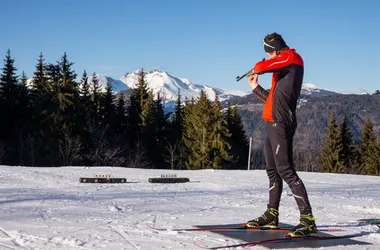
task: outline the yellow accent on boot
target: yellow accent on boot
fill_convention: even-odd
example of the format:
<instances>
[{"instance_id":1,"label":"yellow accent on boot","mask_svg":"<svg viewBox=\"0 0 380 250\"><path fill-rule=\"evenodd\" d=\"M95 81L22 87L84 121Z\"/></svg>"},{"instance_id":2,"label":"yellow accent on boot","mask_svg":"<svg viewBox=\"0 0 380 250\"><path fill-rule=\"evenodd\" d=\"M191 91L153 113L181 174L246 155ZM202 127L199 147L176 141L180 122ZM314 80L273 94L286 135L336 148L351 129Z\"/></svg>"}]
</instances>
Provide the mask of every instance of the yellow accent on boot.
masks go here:
<instances>
[{"instance_id":1,"label":"yellow accent on boot","mask_svg":"<svg viewBox=\"0 0 380 250\"><path fill-rule=\"evenodd\" d=\"M275 217L277 217L279 214L278 210L274 208L268 208L267 211L272 215Z\"/></svg>"},{"instance_id":2,"label":"yellow accent on boot","mask_svg":"<svg viewBox=\"0 0 380 250\"><path fill-rule=\"evenodd\" d=\"M246 226L252 228L277 228L277 225L275 221L271 221L270 223L263 225L259 225L258 222L254 221L250 221L246 223Z\"/></svg>"},{"instance_id":3,"label":"yellow accent on boot","mask_svg":"<svg viewBox=\"0 0 380 250\"><path fill-rule=\"evenodd\" d=\"M286 236L289 237L304 237L313 235L317 233L317 228L315 224L315 217L311 214L301 214L300 223L289 232Z\"/></svg>"},{"instance_id":4,"label":"yellow accent on boot","mask_svg":"<svg viewBox=\"0 0 380 250\"><path fill-rule=\"evenodd\" d=\"M314 216L311 214L301 214L300 216L301 220L304 219L306 219L311 221L315 221L316 220Z\"/></svg>"},{"instance_id":5,"label":"yellow accent on boot","mask_svg":"<svg viewBox=\"0 0 380 250\"><path fill-rule=\"evenodd\" d=\"M277 209L272 208L268 208L266 212L261 216L253 220L247 222L246 225L247 227L256 228L267 228L265 227L272 228L276 228L278 225L278 215L279 213ZM269 219L268 216L272 216L273 218L274 219Z\"/></svg>"}]
</instances>

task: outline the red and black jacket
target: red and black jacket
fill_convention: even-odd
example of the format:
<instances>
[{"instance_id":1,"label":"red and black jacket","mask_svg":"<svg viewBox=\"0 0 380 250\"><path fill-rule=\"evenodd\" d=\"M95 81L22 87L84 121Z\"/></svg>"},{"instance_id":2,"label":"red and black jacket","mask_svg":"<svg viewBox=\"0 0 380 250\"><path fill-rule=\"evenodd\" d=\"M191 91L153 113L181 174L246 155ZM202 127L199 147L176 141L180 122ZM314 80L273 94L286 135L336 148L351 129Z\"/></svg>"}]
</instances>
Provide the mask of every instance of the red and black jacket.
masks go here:
<instances>
[{"instance_id":1,"label":"red and black jacket","mask_svg":"<svg viewBox=\"0 0 380 250\"><path fill-rule=\"evenodd\" d=\"M269 92L264 89L259 85L253 91L254 94L265 103L265 104L262 116L265 121L284 123L287 125L293 125L297 126L296 115L296 107L298 98L299 98L303 80L304 70L304 65L303 60L299 54L293 49L288 49L272 59L264 60L257 63L253 69L255 74L262 74L270 72L273 72L271 88Z\"/></svg>"}]
</instances>

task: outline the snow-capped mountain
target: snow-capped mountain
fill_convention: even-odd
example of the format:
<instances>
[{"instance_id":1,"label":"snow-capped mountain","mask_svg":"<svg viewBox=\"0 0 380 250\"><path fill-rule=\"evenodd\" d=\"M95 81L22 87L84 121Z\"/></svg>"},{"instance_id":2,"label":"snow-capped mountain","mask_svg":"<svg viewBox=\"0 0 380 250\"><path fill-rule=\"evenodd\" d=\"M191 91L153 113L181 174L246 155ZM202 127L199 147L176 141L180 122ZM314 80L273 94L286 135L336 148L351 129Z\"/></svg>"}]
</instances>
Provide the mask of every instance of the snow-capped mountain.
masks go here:
<instances>
[{"instance_id":1,"label":"snow-capped mountain","mask_svg":"<svg viewBox=\"0 0 380 250\"><path fill-rule=\"evenodd\" d=\"M301 95L314 96L323 96L339 94L338 92L333 91L326 89L324 89L320 88L313 84L307 83L302 84Z\"/></svg>"},{"instance_id":2,"label":"snow-capped mountain","mask_svg":"<svg viewBox=\"0 0 380 250\"><path fill-rule=\"evenodd\" d=\"M179 89L183 100L189 99L198 95L199 91L189 80L185 79L181 79L176 77L171 76L166 72L156 71L152 71L146 72L145 79L149 88L152 89L154 94L160 93L165 100L176 100ZM132 89L137 87L138 80L139 76L139 71L134 71L136 72L131 72L124 75L120 79L125 85Z\"/></svg>"},{"instance_id":3,"label":"snow-capped mountain","mask_svg":"<svg viewBox=\"0 0 380 250\"><path fill-rule=\"evenodd\" d=\"M301 93L301 97L298 101L297 108L298 108L306 104L307 103L307 99L303 98L306 96L310 96L317 97L322 96L335 95L340 94L340 93L325 89L322 89L313 84L308 83L304 83L302 86Z\"/></svg>"},{"instance_id":4,"label":"snow-capped mountain","mask_svg":"<svg viewBox=\"0 0 380 250\"><path fill-rule=\"evenodd\" d=\"M214 100L217 93L218 94L220 101L228 99L233 96L243 96L249 94L249 91L226 90L224 89L214 88L207 85L202 85L194 84L189 80L185 78L181 78L173 76L167 73L162 71L155 70L153 71L146 72L145 80L147 80L148 88L152 89L154 94L160 93L164 98L165 102L175 101L177 99L178 91L179 89L180 91L182 101L189 99L198 97L201 90L204 90L210 100ZM139 71L128 73L121 77L120 81L130 88L135 88L138 81Z\"/></svg>"},{"instance_id":5,"label":"snow-capped mountain","mask_svg":"<svg viewBox=\"0 0 380 250\"><path fill-rule=\"evenodd\" d=\"M178 90L180 90L181 100L184 101L187 99L196 98L199 96L201 90L204 90L210 100L214 100L217 93L220 100L223 101L235 96L244 96L250 93L250 91L230 90L215 88L205 85L193 84L190 80L173 76L163 71L154 70L146 72L145 79L149 89L153 90L154 95L160 94L164 99L164 102L169 106L177 100ZM108 81L111 85L114 92L126 91L137 87L139 71L130 72L121 77L120 80L117 80L102 74L97 74L96 76L102 89L104 90ZM89 82L92 82L92 77L89 77Z\"/></svg>"},{"instance_id":6,"label":"snow-capped mountain","mask_svg":"<svg viewBox=\"0 0 380 250\"><path fill-rule=\"evenodd\" d=\"M114 79L110 77L108 77L102 74L96 74L96 77L100 86L104 92L108 81L112 87L113 92L117 92L129 90L129 87L123 82L119 80ZM91 75L88 79L88 81L90 84L91 85L93 77Z\"/></svg>"},{"instance_id":7,"label":"snow-capped mountain","mask_svg":"<svg viewBox=\"0 0 380 250\"><path fill-rule=\"evenodd\" d=\"M217 88L206 85L194 84L189 80L185 78L175 77L164 71L155 70L146 72L145 79L148 85L148 88L152 89L154 94L160 93L163 98L165 103L168 104L176 101L179 89L180 91L182 101L193 98L197 98L201 90L205 91L210 100L214 100L217 93L221 102L229 99L232 97L243 97L252 93L251 91L233 90ZM139 71L126 73L118 80L103 74L97 74L96 76L102 89L104 92L107 82L110 83L114 92L127 91L132 88L136 88L138 81ZM302 87L301 94L309 96L323 96L335 94L340 94L330 90L319 88L315 84L305 83ZM32 79L28 79L28 86L31 86ZM92 75L88 79L90 84L92 81Z\"/></svg>"}]
</instances>

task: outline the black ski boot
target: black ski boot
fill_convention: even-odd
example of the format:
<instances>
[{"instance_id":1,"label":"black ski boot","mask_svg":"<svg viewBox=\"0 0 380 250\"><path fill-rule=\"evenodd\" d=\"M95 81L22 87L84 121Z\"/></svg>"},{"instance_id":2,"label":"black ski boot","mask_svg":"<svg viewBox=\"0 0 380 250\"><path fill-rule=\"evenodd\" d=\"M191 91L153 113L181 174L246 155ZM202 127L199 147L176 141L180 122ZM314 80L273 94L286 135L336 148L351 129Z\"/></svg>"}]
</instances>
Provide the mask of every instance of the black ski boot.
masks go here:
<instances>
[{"instance_id":1,"label":"black ski boot","mask_svg":"<svg viewBox=\"0 0 380 250\"><path fill-rule=\"evenodd\" d=\"M315 219L313 215L310 213L306 214L301 214L300 221L300 223L296 226L292 228L286 236L287 237L304 237L313 235L317 233L317 227L315 223Z\"/></svg>"},{"instance_id":2,"label":"black ski boot","mask_svg":"<svg viewBox=\"0 0 380 250\"><path fill-rule=\"evenodd\" d=\"M268 206L268 207L264 214L261 216L253 220L248 221L246 224L247 227L257 228L255 227L261 228L265 227L276 228L278 225L278 217L279 213L277 209L273 208L272 208Z\"/></svg>"}]
</instances>

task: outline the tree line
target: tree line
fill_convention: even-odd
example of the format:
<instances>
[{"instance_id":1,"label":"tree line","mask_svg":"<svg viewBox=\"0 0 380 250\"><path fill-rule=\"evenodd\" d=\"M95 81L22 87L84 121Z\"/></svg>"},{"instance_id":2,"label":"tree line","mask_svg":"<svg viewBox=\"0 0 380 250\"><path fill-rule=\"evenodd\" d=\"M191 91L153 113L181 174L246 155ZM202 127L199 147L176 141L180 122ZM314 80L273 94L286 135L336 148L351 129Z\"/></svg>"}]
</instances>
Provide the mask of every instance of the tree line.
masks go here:
<instances>
[{"instance_id":1,"label":"tree line","mask_svg":"<svg viewBox=\"0 0 380 250\"><path fill-rule=\"evenodd\" d=\"M373 128L373 124L371 120L367 119L363 127L359 143L355 143L353 133L349 126L348 127L349 122L346 115L343 116L341 124L339 126L336 120L335 111L332 111L327 133L318 159L323 172L338 173L360 174L371 175L380 175L380 138L375 135Z\"/></svg>"},{"instance_id":2,"label":"tree line","mask_svg":"<svg viewBox=\"0 0 380 250\"><path fill-rule=\"evenodd\" d=\"M143 168L194 169L246 169L248 157L248 144L247 135L253 137L253 148L250 161L252 169L265 169L265 159L260 138L264 137L264 123L261 118L262 104L253 100L253 104L233 105L221 104L217 95L213 101L209 100L205 92L201 91L199 97L181 102L180 90L173 113L166 113L164 109L164 99L161 93L154 94L148 87L144 70L140 70L136 87L125 93L113 93L111 84L107 82L104 91L95 72L90 76L84 71L79 82L73 67L74 63L69 61L66 53L55 63L46 63L42 52L38 57L33 75L29 80L23 71L19 77L10 51L8 49L0 77L0 164L31 166L115 166ZM379 175L380 143L373 120L378 124L378 106L379 96L376 92L373 96L347 96L340 95L309 99L305 105L298 108L299 127L295 136L294 159L297 170L308 171ZM359 129L362 118L358 115L361 111L373 119L367 118L363 127ZM338 114L343 116L341 124L337 124L335 107L340 107ZM345 111L358 110L348 116ZM330 120L324 114L331 110Z\"/></svg>"},{"instance_id":3,"label":"tree line","mask_svg":"<svg viewBox=\"0 0 380 250\"><path fill-rule=\"evenodd\" d=\"M128 96L124 93L117 94L112 91L112 87L108 81L104 91L95 72L90 77L84 70L79 83L73 67L74 63L69 61L66 53L55 63L46 63L42 52L38 57L33 75L29 81L24 72L18 77L14 61L8 49L0 77L0 118L0 164L32 166L117 166L143 168L199 169L211 168L224 169L246 168L248 145L241 119L236 107L222 108L217 95L214 101L209 100L205 92L201 91L199 97L181 102L181 94L179 90L174 112L166 113L164 109L164 98L160 93L156 94L148 88L144 70L139 71L137 88L129 90Z\"/></svg>"}]
</instances>

